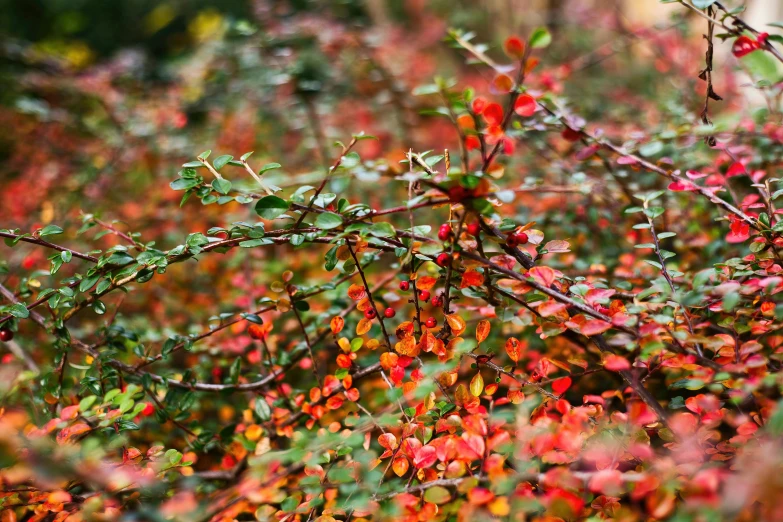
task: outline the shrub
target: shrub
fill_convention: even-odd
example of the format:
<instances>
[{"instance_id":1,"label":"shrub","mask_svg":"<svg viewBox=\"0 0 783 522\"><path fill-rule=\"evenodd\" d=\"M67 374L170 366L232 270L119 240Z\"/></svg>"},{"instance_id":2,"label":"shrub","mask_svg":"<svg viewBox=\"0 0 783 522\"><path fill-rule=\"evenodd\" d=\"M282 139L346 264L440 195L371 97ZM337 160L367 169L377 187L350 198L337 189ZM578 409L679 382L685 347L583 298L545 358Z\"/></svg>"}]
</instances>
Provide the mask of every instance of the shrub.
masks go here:
<instances>
[{"instance_id":1,"label":"shrub","mask_svg":"<svg viewBox=\"0 0 783 522\"><path fill-rule=\"evenodd\" d=\"M295 44L269 43L264 51L291 60L270 72L259 99L271 110L292 102L305 114L307 142L298 148L272 130L261 154L248 153L239 110L215 148L188 160L166 188L120 176L109 184L88 175L85 186L112 192L105 214L136 215L138 225L113 222L96 213L82 214L77 248L72 208L53 178L37 189L21 176L6 194L9 221L27 214L26 200L50 198L64 208L62 224L0 230L13 253L2 290L3 408L0 412L2 520L318 520L587 519L780 520L781 346L781 224L776 206L781 149L778 36L758 32L716 1L694 1L690 9L706 33L698 116L673 99L649 103L616 93L618 119L590 124L563 93L578 94L577 61L547 62L554 37L545 27L507 38L493 50L465 31L448 30L445 42L475 65L457 81L438 78L407 93L374 55L350 32ZM724 39L768 102L767 107L731 120L731 110L712 118L717 103L736 104L738 91L713 87L713 76L732 74L713 65L713 40ZM186 133L195 113L166 100L142 98L150 111L126 127L137 136L119 147L137 162L149 152L142 122L173 113L168 130ZM360 131L329 148L323 103L342 108L328 117L355 125L364 120L382 131L378 137ZM362 111L380 96L372 78L384 84L401 133L399 139ZM256 42L235 43L236 30L218 43L226 76ZM655 32L645 36L661 42L661 64L677 68L670 55L693 51L688 40ZM348 97L330 101L357 62L378 74L359 73ZM73 139L104 160L102 131ZM237 73L236 89L250 97L257 75ZM315 175L295 175L297 164L322 163ZM152 132L159 146L177 148ZM39 128L56 133L56 122Z\"/></svg>"}]
</instances>

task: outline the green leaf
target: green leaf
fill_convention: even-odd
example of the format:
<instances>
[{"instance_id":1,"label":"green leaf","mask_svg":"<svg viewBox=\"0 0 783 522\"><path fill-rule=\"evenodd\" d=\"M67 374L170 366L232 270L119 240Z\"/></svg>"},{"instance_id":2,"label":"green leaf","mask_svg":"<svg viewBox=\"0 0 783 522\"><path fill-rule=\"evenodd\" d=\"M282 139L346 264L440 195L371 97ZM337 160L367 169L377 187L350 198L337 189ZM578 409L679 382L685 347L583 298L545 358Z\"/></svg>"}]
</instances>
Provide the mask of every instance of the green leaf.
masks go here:
<instances>
[{"instance_id":1,"label":"green leaf","mask_svg":"<svg viewBox=\"0 0 783 522\"><path fill-rule=\"evenodd\" d=\"M265 219L272 220L285 213L290 207L289 203L282 199L276 196L271 195L265 197L258 201L255 207L255 210L258 215Z\"/></svg>"},{"instance_id":2,"label":"green leaf","mask_svg":"<svg viewBox=\"0 0 783 522\"><path fill-rule=\"evenodd\" d=\"M258 173L259 175L263 174L268 171L278 169L282 167L282 165L278 163L268 163L261 168Z\"/></svg>"},{"instance_id":3,"label":"green leaf","mask_svg":"<svg viewBox=\"0 0 783 522\"><path fill-rule=\"evenodd\" d=\"M664 147L663 143L659 141L653 141L643 145L639 147L639 154L645 157L651 157L659 154L663 151Z\"/></svg>"},{"instance_id":4,"label":"green leaf","mask_svg":"<svg viewBox=\"0 0 783 522\"><path fill-rule=\"evenodd\" d=\"M261 239L256 239L244 241L239 243L239 246L243 248L250 248L258 246L267 245L274 242L268 239L267 239L259 238Z\"/></svg>"},{"instance_id":5,"label":"green leaf","mask_svg":"<svg viewBox=\"0 0 783 522\"><path fill-rule=\"evenodd\" d=\"M23 319L29 317L29 310L24 305L20 303L16 303L9 307L8 311L12 316Z\"/></svg>"},{"instance_id":6,"label":"green leaf","mask_svg":"<svg viewBox=\"0 0 783 522\"><path fill-rule=\"evenodd\" d=\"M271 408L261 394L255 398L254 410L262 422L270 421L271 417Z\"/></svg>"},{"instance_id":7,"label":"green leaf","mask_svg":"<svg viewBox=\"0 0 783 522\"><path fill-rule=\"evenodd\" d=\"M90 288L97 282L100 277L100 274L93 274L95 275L85 277L80 283L79 288L79 292L85 292Z\"/></svg>"},{"instance_id":8,"label":"green leaf","mask_svg":"<svg viewBox=\"0 0 783 522\"><path fill-rule=\"evenodd\" d=\"M248 152L242 155L240 158L241 161L246 161L253 153L253 151L249 152Z\"/></svg>"},{"instance_id":9,"label":"green leaf","mask_svg":"<svg viewBox=\"0 0 783 522\"><path fill-rule=\"evenodd\" d=\"M774 85L780 80L781 76L779 72L777 62L769 53L759 50L748 54L739 59L749 69L754 80L766 82L770 85Z\"/></svg>"},{"instance_id":10,"label":"green leaf","mask_svg":"<svg viewBox=\"0 0 783 522\"><path fill-rule=\"evenodd\" d=\"M39 237L42 237L50 235L57 235L63 233L63 229L58 226L54 225L48 225L42 229L38 232Z\"/></svg>"},{"instance_id":11,"label":"green leaf","mask_svg":"<svg viewBox=\"0 0 783 522\"><path fill-rule=\"evenodd\" d=\"M705 9L709 7L717 1L718 0L692 0L693 5L698 8L701 9Z\"/></svg>"},{"instance_id":12,"label":"green leaf","mask_svg":"<svg viewBox=\"0 0 783 522\"><path fill-rule=\"evenodd\" d=\"M184 163L182 166L186 168L194 168L203 167L203 164L199 161L189 161L191 162Z\"/></svg>"},{"instance_id":13,"label":"green leaf","mask_svg":"<svg viewBox=\"0 0 783 522\"><path fill-rule=\"evenodd\" d=\"M439 486L434 486L426 490L424 494L424 500L427 502L437 504L443 504L447 502L451 499L451 495L449 491L445 487Z\"/></svg>"},{"instance_id":14,"label":"green leaf","mask_svg":"<svg viewBox=\"0 0 783 522\"><path fill-rule=\"evenodd\" d=\"M203 152L196 158L203 161L207 159L211 153L211 150L208 150Z\"/></svg>"},{"instance_id":15,"label":"green leaf","mask_svg":"<svg viewBox=\"0 0 783 522\"><path fill-rule=\"evenodd\" d=\"M333 229L341 226L343 222L341 217L335 213L326 212L319 215L315 221L315 226L322 229Z\"/></svg>"},{"instance_id":16,"label":"green leaf","mask_svg":"<svg viewBox=\"0 0 783 522\"><path fill-rule=\"evenodd\" d=\"M174 190L185 190L193 188L197 186L201 183L201 178L178 178L170 183L170 187Z\"/></svg>"},{"instance_id":17,"label":"green leaf","mask_svg":"<svg viewBox=\"0 0 783 522\"><path fill-rule=\"evenodd\" d=\"M84 412L86 411L96 402L97 398L95 395L91 395L84 398L80 401L79 406L79 411Z\"/></svg>"},{"instance_id":18,"label":"green leaf","mask_svg":"<svg viewBox=\"0 0 783 522\"><path fill-rule=\"evenodd\" d=\"M221 169L233 159L233 156L229 155L222 155L218 157L213 161L213 167L218 171Z\"/></svg>"},{"instance_id":19,"label":"green leaf","mask_svg":"<svg viewBox=\"0 0 783 522\"><path fill-rule=\"evenodd\" d=\"M534 30L530 37L530 48L544 48L550 45L552 41L552 37L548 30L544 27L539 27Z\"/></svg>"},{"instance_id":20,"label":"green leaf","mask_svg":"<svg viewBox=\"0 0 783 522\"><path fill-rule=\"evenodd\" d=\"M436 94L440 92L440 90L438 86L434 84L427 84L418 86L413 89L412 94L415 96L427 95Z\"/></svg>"},{"instance_id":21,"label":"green leaf","mask_svg":"<svg viewBox=\"0 0 783 522\"><path fill-rule=\"evenodd\" d=\"M384 222L379 222L374 224L369 228L369 232L378 237L395 237L396 235L395 230L391 224Z\"/></svg>"},{"instance_id":22,"label":"green leaf","mask_svg":"<svg viewBox=\"0 0 783 522\"><path fill-rule=\"evenodd\" d=\"M60 255L61 258L63 262L68 263L71 261L72 257L72 252L70 251L62 251Z\"/></svg>"},{"instance_id":23,"label":"green leaf","mask_svg":"<svg viewBox=\"0 0 783 522\"><path fill-rule=\"evenodd\" d=\"M113 252L107 261L108 264L121 265L125 265L129 263L134 261L134 258L128 254L124 252Z\"/></svg>"},{"instance_id":24,"label":"green leaf","mask_svg":"<svg viewBox=\"0 0 783 522\"><path fill-rule=\"evenodd\" d=\"M226 195L230 190L233 184L228 180L224 178L218 178L212 181L212 186L215 190L221 194Z\"/></svg>"},{"instance_id":25,"label":"green leaf","mask_svg":"<svg viewBox=\"0 0 783 522\"><path fill-rule=\"evenodd\" d=\"M229 379L232 384L236 384L238 382L241 370L241 365L242 361L240 357L237 357L232 364L230 368L229 375Z\"/></svg>"}]
</instances>

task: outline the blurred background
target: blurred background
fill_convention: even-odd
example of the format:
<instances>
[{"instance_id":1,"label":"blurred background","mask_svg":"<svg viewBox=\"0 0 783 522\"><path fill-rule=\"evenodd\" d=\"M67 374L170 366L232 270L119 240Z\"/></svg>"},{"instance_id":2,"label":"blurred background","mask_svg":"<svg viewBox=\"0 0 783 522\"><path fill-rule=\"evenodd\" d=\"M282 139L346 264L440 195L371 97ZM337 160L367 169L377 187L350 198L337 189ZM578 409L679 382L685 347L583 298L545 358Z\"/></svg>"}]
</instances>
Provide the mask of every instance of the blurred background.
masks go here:
<instances>
[{"instance_id":1,"label":"blurred background","mask_svg":"<svg viewBox=\"0 0 783 522\"><path fill-rule=\"evenodd\" d=\"M30 231L53 222L63 227L72 247L81 224L101 222L163 249L180 244L187 233L257 217L239 202L202 206L195 197L180 208L181 193L168 188L182 164L206 150L237 157L252 150L254 167L277 161L283 168L266 174L268 181L285 189L321 180L324 165L333 161L332 143L362 131L380 138L360 144L361 163L352 167L354 197L378 208L401 203L399 195L371 189L380 177L397 168L405 150L457 149L457 135L451 122L436 107L443 101L416 88L439 78L458 89L472 85L480 95L492 97L492 75L443 41L450 27L472 32L490 55L503 62L502 42L510 35L525 37L538 25L550 28L553 44L538 56L542 62L528 81L532 88L561 95L577 113L620 139L662 135L698 125L706 85L697 77L704 64L704 20L681 5L650 0L279 0L199 0L177 1L127 0L0 0L0 183L0 227ZM731 42L716 41L714 85L725 101L711 105L711 116L718 126L731 129L742 123L738 116L766 106L730 53ZM195 310L210 302L213 285L237 285L211 276L221 264L242 263L239 255L226 260L204 259L198 272L182 278ZM529 176L551 183L567 183L573 166L551 162L536 168L524 154L507 159L511 181ZM621 253L632 244L617 244L622 232L601 237L601 221L614 219L592 208L591 222L564 220L562 237L587 237ZM43 278L50 267L41 249L19 248L0 252L0 269L19 265ZM783 1L752 0L743 16L759 27L780 32L767 24L783 19ZM103 224L82 234L84 249L107 248L120 239ZM547 209L564 207L561 198L529 205L524 218L544 220ZM686 154L665 139L649 149L658 155ZM588 240L580 257L589 264L595 252ZM329 189L340 193L349 183L337 177ZM271 259L266 266L270 271L283 270L282 261ZM161 291L159 306L166 306L166 294ZM180 298L168 304L177 313Z\"/></svg>"}]
</instances>

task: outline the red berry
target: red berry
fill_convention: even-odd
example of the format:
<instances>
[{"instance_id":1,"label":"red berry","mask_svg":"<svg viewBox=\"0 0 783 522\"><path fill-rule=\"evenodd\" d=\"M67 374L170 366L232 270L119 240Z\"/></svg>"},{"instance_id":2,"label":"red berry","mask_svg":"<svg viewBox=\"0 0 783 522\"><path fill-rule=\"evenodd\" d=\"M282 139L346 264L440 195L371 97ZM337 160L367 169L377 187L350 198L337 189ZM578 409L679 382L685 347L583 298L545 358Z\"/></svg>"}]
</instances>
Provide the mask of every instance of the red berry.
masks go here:
<instances>
[{"instance_id":1,"label":"red berry","mask_svg":"<svg viewBox=\"0 0 783 522\"><path fill-rule=\"evenodd\" d=\"M445 252L443 252L437 256L436 260L436 264L442 267L447 267L451 259L450 255Z\"/></svg>"},{"instance_id":2,"label":"red berry","mask_svg":"<svg viewBox=\"0 0 783 522\"><path fill-rule=\"evenodd\" d=\"M469 234L477 238L480 232L480 225L478 221L474 221L476 222L469 223L466 228L468 233Z\"/></svg>"},{"instance_id":3,"label":"red berry","mask_svg":"<svg viewBox=\"0 0 783 522\"><path fill-rule=\"evenodd\" d=\"M150 403L146 403L144 408L141 413L145 416L149 416L153 414L155 410L154 406Z\"/></svg>"},{"instance_id":4,"label":"red berry","mask_svg":"<svg viewBox=\"0 0 783 522\"><path fill-rule=\"evenodd\" d=\"M0 329L0 341L7 342L11 341L13 339L14 335L12 331L8 329Z\"/></svg>"},{"instance_id":5,"label":"red berry","mask_svg":"<svg viewBox=\"0 0 783 522\"><path fill-rule=\"evenodd\" d=\"M448 224L443 224L440 228L438 234L438 238L442 241L446 241L452 236L453 232L451 226Z\"/></svg>"},{"instance_id":6,"label":"red berry","mask_svg":"<svg viewBox=\"0 0 783 522\"><path fill-rule=\"evenodd\" d=\"M399 285L400 290L404 291L408 291L410 287L410 285L409 281L401 281Z\"/></svg>"},{"instance_id":7,"label":"red berry","mask_svg":"<svg viewBox=\"0 0 783 522\"><path fill-rule=\"evenodd\" d=\"M392 318L394 317L396 313L394 309L390 307L388 308L386 308L384 312L384 316L387 318Z\"/></svg>"},{"instance_id":8,"label":"red berry","mask_svg":"<svg viewBox=\"0 0 783 522\"><path fill-rule=\"evenodd\" d=\"M370 307L364 311L364 314L367 319L372 319L376 316L376 312L375 308Z\"/></svg>"},{"instance_id":9,"label":"red berry","mask_svg":"<svg viewBox=\"0 0 783 522\"><path fill-rule=\"evenodd\" d=\"M431 304L436 307L438 307L442 306L443 302L442 298L440 296L436 296L432 298L432 300Z\"/></svg>"},{"instance_id":10,"label":"red berry","mask_svg":"<svg viewBox=\"0 0 783 522\"><path fill-rule=\"evenodd\" d=\"M514 248L515 248L520 245L519 244L519 239L517 235L515 234L511 234L507 236L506 243L509 247Z\"/></svg>"},{"instance_id":11,"label":"red berry","mask_svg":"<svg viewBox=\"0 0 783 522\"><path fill-rule=\"evenodd\" d=\"M527 234L523 232L522 232L515 234L519 243L520 244L524 244L528 243L529 238Z\"/></svg>"},{"instance_id":12,"label":"red berry","mask_svg":"<svg viewBox=\"0 0 783 522\"><path fill-rule=\"evenodd\" d=\"M427 301L429 300L430 296L430 292L426 290L423 290L419 292L419 299L426 302Z\"/></svg>"},{"instance_id":13,"label":"red berry","mask_svg":"<svg viewBox=\"0 0 783 522\"><path fill-rule=\"evenodd\" d=\"M426 321L425 325L429 328L434 328L437 326L437 322L435 318L433 317L429 317Z\"/></svg>"}]
</instances>

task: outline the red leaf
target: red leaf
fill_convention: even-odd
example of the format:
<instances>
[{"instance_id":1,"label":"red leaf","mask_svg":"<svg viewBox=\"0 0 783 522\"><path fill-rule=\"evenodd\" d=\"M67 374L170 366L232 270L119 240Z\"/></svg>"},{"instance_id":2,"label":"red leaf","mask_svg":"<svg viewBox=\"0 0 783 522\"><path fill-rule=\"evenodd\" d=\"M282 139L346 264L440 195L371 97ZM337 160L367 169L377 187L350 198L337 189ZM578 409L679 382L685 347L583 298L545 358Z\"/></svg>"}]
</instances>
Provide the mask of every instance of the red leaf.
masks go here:
<instances>
[{"instance_id":1,"label":"red leaf","mask_svg":"<svg viewBox=\"0 0 783 522\"><path fill-rule=\"evenodd\" d=\"M501 106L497 103L494 102L487 105L483 110L482 114L488 126L495 126L500 125L503 119L503 110Z\"/></svg>"},{"instance_id":2,"label":"red leaf","mask_svg":"<svg viewBox=\"0 0 783 522\"><path fill-rule=\"evenodd\" d=\"M424 446L415 451L414 457L414 466L418 469L427 468L433 465L437 460L437 452L435 448L431 446Z\"/></svg>"},{"instance_id":3,"label":"red leaf","mask_svg":"<svg viewBox=\"0 0 783 522\"><path fill-rule=\"evenodd\" d=\"M535 113L537 106L535 99L531 95L527 94L521 94L517 99L514 106L514 110L517 115L524 117L530 117Z\"/></svg>"},{"instance_id":4,"label":"red leaf","mask_svg":"<svg viewBox=\"0 0 783 522\"><path fill-rule=\"evenodd\" d=\"M562 377L552 382L552 388L553 392L557 395L561 395L570 388L572 382L570 377Z\"/></svg>"},{"instance_id":5,"label":"red leaf","mask_svg":"<svg viewBox=\"0 0 783 522\"><path fill-rule=\"evenodd\" d=\"M631 366L629 362L624 358L617 355L612 354L608 355L604 361L604 367L609 370L618 372L624 370L628 370Z\"/></svg>"},{"instance_id":6,"label":"red leaf","mask_svg":"<svg viewBox=\"0 0 783 522\"><path fill-rule=\"evenodd\" d=\"M504 49L507 55L512 58L521 59L524 55L525 44L523 40L516 36L512 36L507 38L504 44Z\"/></svg>"},{"instance_id":7,"label":"red leaf","mask_svg":"<svg viewBox=\"0 0 783 522\"><path fill-rule=\"evenodd\" d=\"M739 58L744 56L760 48L758 42L746 36L742 35L737 38L734 42L732 48L732 52L734 56Z\"/></svg>"},{"instance_id":8,"label":"red leaf","mask_svg":"<svg viewBox=\"0 0 783 522\"><path fill-rule=\"evenodd\" d=\"M744 174L748 173L747 172L744 165L738 162L734 162L729 168L726 173L726 177L732 177Z\"/></svg>"}]
</instances>

